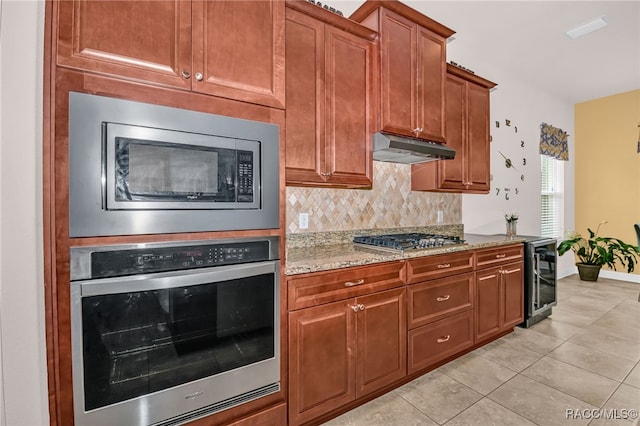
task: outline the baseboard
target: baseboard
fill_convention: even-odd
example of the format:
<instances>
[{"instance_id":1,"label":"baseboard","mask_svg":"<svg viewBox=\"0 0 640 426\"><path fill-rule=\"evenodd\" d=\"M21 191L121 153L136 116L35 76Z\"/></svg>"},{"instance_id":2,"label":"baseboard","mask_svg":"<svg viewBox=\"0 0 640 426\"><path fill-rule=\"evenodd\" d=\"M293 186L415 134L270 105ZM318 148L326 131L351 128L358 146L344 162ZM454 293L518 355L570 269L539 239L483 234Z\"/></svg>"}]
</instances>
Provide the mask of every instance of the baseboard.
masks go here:
<instances>
[{"instance_id":1,"label":"baseboard","mask_svg":"<svg viewBox=\"0 0 640 426\"><path fill-rule=\"evenodd\" d=\"M640 275L636 274L632 274L626 273L605 269L600 269L599 277L616 280L640 284ZM574 266L568 270L558 271L558 279L564 278L571 275L578 274L577 267Z\"/></svg>"}]
</instances>

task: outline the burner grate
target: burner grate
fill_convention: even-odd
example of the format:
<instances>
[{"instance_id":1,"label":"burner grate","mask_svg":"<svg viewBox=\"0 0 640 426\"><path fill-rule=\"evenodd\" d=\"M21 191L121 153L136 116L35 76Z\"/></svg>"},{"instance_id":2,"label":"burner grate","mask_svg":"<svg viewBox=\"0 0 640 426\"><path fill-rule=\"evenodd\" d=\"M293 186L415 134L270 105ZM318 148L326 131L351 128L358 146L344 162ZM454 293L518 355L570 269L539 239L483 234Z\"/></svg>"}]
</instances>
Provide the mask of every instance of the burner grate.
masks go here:
<instances>
[{"instance_id":1,"label":"burner grate","mask_svg":"<svg viewBox=\"0 0 640 426\"><path fill-rule=\"evenodd\" d=\"M357 246L362 246L395 252L401 252L409 250L416 250L448 246L465 244L465 240L458 237L437 234L417 233L406 233L402 234L368 235L354 237L353 241Z\"/></svg>"}]
</instances>

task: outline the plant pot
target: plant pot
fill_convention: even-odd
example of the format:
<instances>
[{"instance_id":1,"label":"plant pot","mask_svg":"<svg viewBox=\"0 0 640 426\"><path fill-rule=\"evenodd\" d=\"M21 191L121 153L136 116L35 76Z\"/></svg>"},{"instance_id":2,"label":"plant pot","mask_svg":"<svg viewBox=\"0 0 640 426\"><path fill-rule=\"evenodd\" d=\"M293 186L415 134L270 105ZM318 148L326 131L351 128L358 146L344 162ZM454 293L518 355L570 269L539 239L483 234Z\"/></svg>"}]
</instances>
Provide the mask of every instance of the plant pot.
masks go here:
<instances>
[{"instance_id":1,"label":"plant pot","mask_svg":"<svg viewBox=\"0 0 640 426\"><path fill-rule=\"evenodd\" d=\"M575 263L578 269L579 275L581 280L588 281L597 281L600 269L601 269L602 265L595 265L580 263Z\"/></svg>"}]
</instances>

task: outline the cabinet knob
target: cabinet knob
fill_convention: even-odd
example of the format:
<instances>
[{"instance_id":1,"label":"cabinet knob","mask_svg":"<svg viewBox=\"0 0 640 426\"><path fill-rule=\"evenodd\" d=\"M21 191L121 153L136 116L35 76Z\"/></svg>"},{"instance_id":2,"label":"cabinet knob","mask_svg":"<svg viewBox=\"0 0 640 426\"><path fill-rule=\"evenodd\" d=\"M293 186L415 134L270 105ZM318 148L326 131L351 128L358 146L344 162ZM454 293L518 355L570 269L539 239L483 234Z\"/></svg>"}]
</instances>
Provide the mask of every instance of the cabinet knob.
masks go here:
<instances>
[{"instance_id":1,"label":"cabinet knob","mask_svg":"<svg viewBox=\"0 0 640 426\"><path fill-rule=\"evenodd\" d=\"M351 308L354 312L358 312L360 310L359 305L352 305Z\"/></svg>"},{"instance_id":2,"label":"cabinet knob","mask_svg":"<svg viewBox=\"0 0 640 426\"><path fill-rule=\"evenodd\" d=\"M364 310L365 309L365 305L361 304L359 304L358 307L360 310Z\"/></svg>"},{"instance_id":3,"label":"cabinet knob","mask_svg":"<svg viewBox=\"0 0 640 426\"><path fill-rule=\"evenodd\" d=\"M450 340L451 335L448 335L441 337L436 340L438 344L439 343L444 343Z\"/></svg>"},{"instance_id":4,"label":"cabinet knob","mask_svg":"<svg viewBox=\"0 0 640 426\"><path fill-rule=\"evenodd\" d=\"M203 79L203 74L199 72L195 74L195 77L197 81L202 81Z\"/></svg>"},{"instance_id":5,"label":"cabinet knob","mask_svg":"<svg viewBox=\"0 0 640 426\"><path fill-rule=\"evenodd\" d=\"M186 70L183 70L181 74L184 79L189 79L191 76L190 72Z\"/></svg>"},{"instance_id":6,"label":"cabinet knob","mask_svg":"<svg viewBox=\"0 0 640 426\"><path fill-rule=\"evenodd\" d=\"M364 283L365 281L364 279L360 279L356 281L353 281L345 282L345 287L350 287L360 285Z\"/></svg>"},{"instance_id":7,"label":"cabinet knob","mask_svg":"<svg viewBox=\"0 0 640 426\"><path fill-rule=\"evenodd\" d=\"M439 302L446 301L450 299L450 295L446 295L444 296L440 296L435 299Z\"/></svg>"}]
</instances>

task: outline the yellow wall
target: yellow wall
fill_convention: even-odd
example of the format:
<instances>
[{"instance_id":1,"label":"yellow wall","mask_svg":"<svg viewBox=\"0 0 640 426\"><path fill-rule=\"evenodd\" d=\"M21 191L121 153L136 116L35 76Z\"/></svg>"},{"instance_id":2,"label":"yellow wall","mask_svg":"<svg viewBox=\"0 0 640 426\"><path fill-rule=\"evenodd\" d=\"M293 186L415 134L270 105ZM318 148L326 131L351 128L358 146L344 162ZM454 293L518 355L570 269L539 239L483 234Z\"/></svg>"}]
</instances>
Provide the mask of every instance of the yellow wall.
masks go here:
<instances>
[{"instance_id":1,"label":"yellow wall","mask_svg":"<svg viewBox=\"0 0 640 426\"><path fill-rule=\"evenodd\" d=\"M638 244L633 227L633 223L640 223L640 155L637 151L639 137L640 113L640 89L582 103L575 105L575 221L576 231L586 234L587 226L594 231L600 221L607 220L607 224L601 226L599 235L618 238L627 243ZM640 274L640 264L633 273ZM627 272L624 268L618 267L618 272Z\"/></svg>"}]
</instances>

